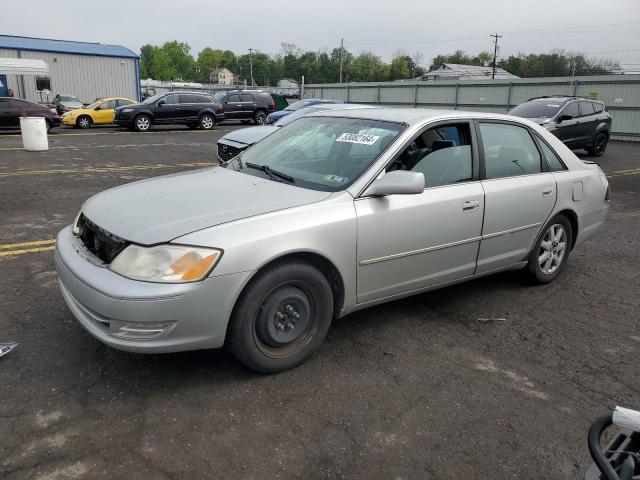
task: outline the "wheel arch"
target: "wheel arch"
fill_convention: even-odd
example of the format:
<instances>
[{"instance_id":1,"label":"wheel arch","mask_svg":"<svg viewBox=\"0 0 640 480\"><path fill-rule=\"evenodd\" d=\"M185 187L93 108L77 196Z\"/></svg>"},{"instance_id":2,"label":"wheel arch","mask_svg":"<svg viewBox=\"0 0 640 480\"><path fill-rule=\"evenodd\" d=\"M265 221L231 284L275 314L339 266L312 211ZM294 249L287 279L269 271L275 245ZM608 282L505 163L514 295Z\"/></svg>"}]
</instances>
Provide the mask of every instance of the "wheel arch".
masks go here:
<instances>
[{"instance_id":1,"label":"wheel arch","mask_svg":"<svg viewBox=\"0 0 640 480\"><path fill-rule=\"evenodd\" d=\"M572 231L572 236L571 251L576 244L578 233L579 223L577 214L573 210L569 209L565 209L556 213L556 215L563 215L568 218L571 225Z\"/></svg>"}]
</instances>

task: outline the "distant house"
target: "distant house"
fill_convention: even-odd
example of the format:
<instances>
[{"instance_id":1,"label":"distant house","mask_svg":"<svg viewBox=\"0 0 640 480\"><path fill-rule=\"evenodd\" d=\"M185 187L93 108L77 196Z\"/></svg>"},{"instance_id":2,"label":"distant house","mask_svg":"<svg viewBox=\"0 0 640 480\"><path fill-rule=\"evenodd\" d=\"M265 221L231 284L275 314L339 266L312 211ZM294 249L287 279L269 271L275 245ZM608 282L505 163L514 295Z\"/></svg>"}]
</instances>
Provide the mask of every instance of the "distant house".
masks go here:
<instances>
[{"instance_id":1,"label":"distant house","mask_svg":"<svg viewBox=\"0 0 640 480\"><path fill-rule=\"evenodd\" d=\"M489 66L481 66L446 63L437 68L429 71L419 78L422 80L467 80L490 79L492 78L493 67ZM496 67L495 72L495 79L510 79L519 78L500 67Z\"/></svg>"},{"instance_id":2,"label":"distant house","mask_svg":"<svg viewBox=\"0 0 640 480\"><path fill-rule=\"evenodd\" d=\"M279 88L298 88L298 82L294 80L288 78L284 78L280 80L279 80L277 84L278 89Z\"/></svg>"},{"instance_id":3,"label":"distant house","mask_svg":"<svg viewBox=\"0 0 640 480\"><path fill-rule=\"evenodd\" d=\"M226 68L217 68L210 73L210 81L212 84L225 85L233 85L239 83L239 76L234 74L233 72Z\"/></svg>"}]
</instances>

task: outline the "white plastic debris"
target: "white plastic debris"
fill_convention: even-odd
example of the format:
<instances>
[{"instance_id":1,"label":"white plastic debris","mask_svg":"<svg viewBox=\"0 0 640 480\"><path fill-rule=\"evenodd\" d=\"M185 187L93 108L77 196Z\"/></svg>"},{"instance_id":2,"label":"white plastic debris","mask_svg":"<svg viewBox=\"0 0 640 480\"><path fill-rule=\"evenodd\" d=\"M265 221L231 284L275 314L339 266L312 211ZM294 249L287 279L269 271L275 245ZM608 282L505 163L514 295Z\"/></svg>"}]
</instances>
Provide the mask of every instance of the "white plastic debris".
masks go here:
<instances>
[{"instance_id":1,"label":"white plastic debris","mask_svg":"<svg viewBox=\"0 0 640 480\"><path fill-rule=\"evenodd\" d=\"M630 429L636 432L640 432L640 412L618 406L616 406L612 417L612 421L616 426Z\"/></svg>"},{"instance_id":2,"label":"white plastic debris","mask_svg":"<svg viewBox=\"0 0 640 480\"><path fill-rule=\"evenodd\" d=\"M1 357L7 354L17 346L18 344L14 342L10 342L12 343L0 343L0 357Z\"/></svg>"}]
</instances>

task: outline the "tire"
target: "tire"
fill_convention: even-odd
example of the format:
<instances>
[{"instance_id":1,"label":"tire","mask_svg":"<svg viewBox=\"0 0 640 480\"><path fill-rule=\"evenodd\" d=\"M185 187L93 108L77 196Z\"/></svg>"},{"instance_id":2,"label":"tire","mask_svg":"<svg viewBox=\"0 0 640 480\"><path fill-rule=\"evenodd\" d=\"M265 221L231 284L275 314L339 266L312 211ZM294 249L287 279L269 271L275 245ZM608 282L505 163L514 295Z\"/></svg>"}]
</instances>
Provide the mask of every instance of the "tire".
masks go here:
<instances>
[{"instance_id":1,"label":"tire","mask_svg":"<svg viewBox=\"0 0 640 480\"><path fill-rule=\"evenodd\" d=\"M200 116L199 125L200 128L205 130L209 130L213 129L216 123L215 117L209 114L204 114Z\"/></svg>"},{"instance_id":2,"label":"tire","mask_svg":"<svg viewBox=\"0 0 640 480\"><path fill-rule=\"evenodd\" d=\"M605 153L609 138L607 134L601 131L595 138L592 146L587 148L586 149L589 156L597 157L601 157Z\"/></svg>"},{"instance_id":3,"label":"tire","mask_svg":"<svg viewBox=\"0 0 640 480\"><path fill-rule=\"evenodd\" d=\"M253 119L255 124L258 125L265 125L267 116L266 112L263 110L258 110L254 113L254 117Z\"/></svg>"},{"instance_id":4,"label":"tire","mask_svg":"<svg viewBox=\"0 0 640 480\"><path fill-rule=\"evenodd\" d=\"M87 129L91 127L92 125L92 118L87 115L82 115L76 119L76 127L82 129Z\"/></svg>"},{"instance_id":5,"label":"tire","mask_svg":"<svg viewBox=\"0 0 640 480\"><path fill-rule=\"evenodd\" d=\"M324 341L333 316L333 297L331 288L327 279L319 270L302 261L288 261L269 267L257 275L244 290L235 306L228 329L227 344L234 356L248 368L265 373L281 372L298 366L313 354Z\"/></svg>"},{"instance_id":6,"label":"tire","mask_svg":"<svg viewBox=\"0 0 640 480\"><path fill-rule=\"evenodd\" d=\"M554 280L561 272L567 263L571 248L573 237L572 225L568 218L564 215L560 214L551 219L545 226L540 236L537 240L530 254L527 266L525 271L532 282L538 284L545 284Z\"/></svg>"},{"instance_id":7,"label":"tire","mask_svg":"<svg viewBox=\"0 0 640 480\"><path fill-rule=\"evenodd\" d=\"M141 114L134 119L134 127L136 131L141 132L146 132L150 130L151 126L151 120L149 116L144 114Z\"/></svg>"}]
</instances>

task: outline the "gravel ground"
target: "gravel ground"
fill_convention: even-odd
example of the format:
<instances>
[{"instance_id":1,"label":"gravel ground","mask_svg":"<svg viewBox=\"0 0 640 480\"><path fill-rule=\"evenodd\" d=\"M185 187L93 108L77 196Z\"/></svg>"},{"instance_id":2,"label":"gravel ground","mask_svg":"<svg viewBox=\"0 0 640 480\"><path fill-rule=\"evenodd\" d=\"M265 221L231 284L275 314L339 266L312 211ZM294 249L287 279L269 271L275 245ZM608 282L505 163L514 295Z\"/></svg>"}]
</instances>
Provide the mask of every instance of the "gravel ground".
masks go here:
<instances>
[{"instance_id":1,"label":"gravel ground","mask_svg":"<svg viewBox=\"0 0 640 480\"><path fill-rule=\"evenodd\" d=\"M572 254L566 269L554 284L537 287L524 285L517 272L504 273L362 311L335 322L321 351L299 369L265 377L248 371L223 350L144 356L116 351L97 342L72 318L58 290L50 250L0 257L0 341L18 341L20 346L0 361L0 477L7 479L131 479L222 478L245 479L284 478L488 478L580 478L590 463L585 435L592 420L618 404L640 409L640 371L637 360L640 349L640 260L637 237L640 232L640 144L613 142L600 162L612 185L612 205L606 228ZM21 151L19 135L0 132L0 245L51 239L73 219L84 199L101 190L134 180L197 167L214 161L216 138L236 126L223 126L212 132L169 129L141 135L105 128L82 132L64 129L50 136L51 148L46 154Z\"/></svg>"}]
</instances>

